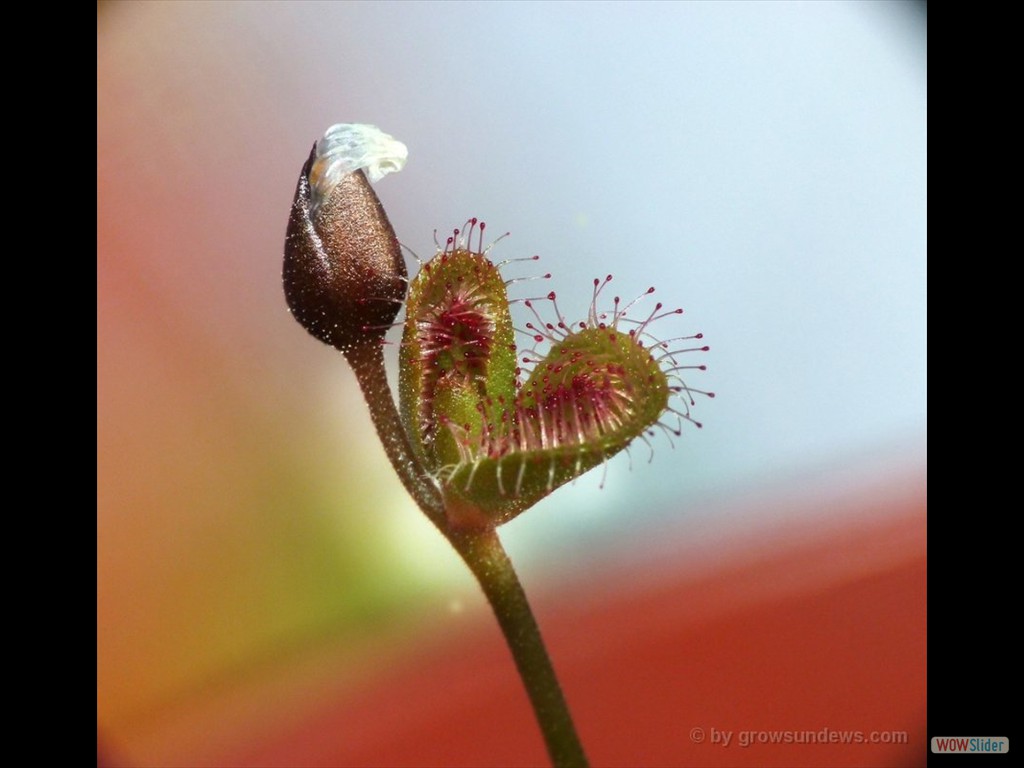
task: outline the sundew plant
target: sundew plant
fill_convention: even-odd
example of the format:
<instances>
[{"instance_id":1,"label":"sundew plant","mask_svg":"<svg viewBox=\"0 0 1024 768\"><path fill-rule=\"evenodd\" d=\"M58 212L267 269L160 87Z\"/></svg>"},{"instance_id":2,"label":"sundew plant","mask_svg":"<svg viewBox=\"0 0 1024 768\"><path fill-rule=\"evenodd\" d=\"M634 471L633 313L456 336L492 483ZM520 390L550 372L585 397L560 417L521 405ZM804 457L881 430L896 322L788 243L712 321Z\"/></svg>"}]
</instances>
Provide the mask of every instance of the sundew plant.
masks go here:
<instances>
[{"instance_id":1,"label":"sundew plant","mask_svg":"<svg viewBox=\"0 0 1024 768\"><path fill-rule=\"evenodd\" d=\"M283 275L286 299L293 316L311 335L341 351L354 370L387 455L408 492L472 570L495 613L523 681L554 766L586 765L587 761L530 607L496 529L557 489L659 429L680 435L686 423L701 427L691 414L697 396L714 396L687 384L688 375L706 368L688 355L707 351L700 334L661 340L657 334L658 320L683 313L650 299L654 287L625 302L611 293L612 275L596 279L587 317L570 320L561 313L555 291L522 300L529 319L521 329L513 326L507 280L488 256L484 223L472 218L453 233L410 281L397 237L370 183L404 167L407 147L370 125L338 124L317 141L301 171L287 229ZM388 386L382 346L403 305L398 408Z\"/></svg>"}]
</instances>

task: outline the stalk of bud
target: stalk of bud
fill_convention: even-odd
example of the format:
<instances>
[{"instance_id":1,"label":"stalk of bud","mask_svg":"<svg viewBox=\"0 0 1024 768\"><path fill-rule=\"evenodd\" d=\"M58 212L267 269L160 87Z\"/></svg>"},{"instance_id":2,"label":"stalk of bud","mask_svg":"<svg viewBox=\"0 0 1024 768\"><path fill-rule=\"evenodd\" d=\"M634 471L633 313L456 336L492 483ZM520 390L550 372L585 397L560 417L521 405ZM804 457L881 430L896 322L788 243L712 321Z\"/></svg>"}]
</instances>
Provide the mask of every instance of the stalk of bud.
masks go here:
<instances>
[{"instance_id":1,"label":"stalk of bud","mask_svg":"<svg viewBox=\"0 0 1024 768\"><path fill-rule=\"evenodd\" d=\"M293 316L311 335L342 352L354 370L387 456L409 493L439 527L444 522L440 492L415 459L389 390L381 346L388 327L395 321L407 291L407 273L395 232L365 173L374 180L403 167L407 153L406 147L372 125L340 124L331 127L315 145L301 170L287 228L283 274L285 297Z\"/></svg>"}]
</instances>

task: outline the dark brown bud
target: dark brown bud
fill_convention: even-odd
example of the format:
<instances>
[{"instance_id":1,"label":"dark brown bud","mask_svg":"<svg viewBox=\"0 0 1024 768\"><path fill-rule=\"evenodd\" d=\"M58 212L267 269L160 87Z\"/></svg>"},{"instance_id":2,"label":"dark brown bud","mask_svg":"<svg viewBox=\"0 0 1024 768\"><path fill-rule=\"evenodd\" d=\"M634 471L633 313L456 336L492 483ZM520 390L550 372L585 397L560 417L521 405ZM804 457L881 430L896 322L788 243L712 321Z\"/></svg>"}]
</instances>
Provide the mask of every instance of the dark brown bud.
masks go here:
<instances>
[{"instance_id":1,"label":"dark brown bud","mask_svg":"<svg viewBox=\"0 0 1024 768\"><path fill-rule=\"evenodd\" d=\"M321 140L313 149L300 174L287 229L284 253L283 283L287 303L296 320L313 336L347 354L356 347L379 344L398 313L407 290L406 270L396 235L378 198L361 168L345 172L327 180L320 166L324 160Z\"/></svg>"}]
</instances>

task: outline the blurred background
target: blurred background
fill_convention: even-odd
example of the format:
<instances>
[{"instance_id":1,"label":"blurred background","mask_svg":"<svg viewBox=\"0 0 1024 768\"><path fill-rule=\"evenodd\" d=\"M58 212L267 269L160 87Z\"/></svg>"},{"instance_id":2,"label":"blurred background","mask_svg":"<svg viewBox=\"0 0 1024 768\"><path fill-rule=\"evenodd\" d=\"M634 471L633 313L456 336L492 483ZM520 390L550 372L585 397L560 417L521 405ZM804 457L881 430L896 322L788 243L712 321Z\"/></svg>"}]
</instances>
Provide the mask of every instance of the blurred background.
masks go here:
<instances>
[{"instance_id":1,"label":"blurred background","mask_svg":"<svg viewBox=\"0 0 1024 768\"><path fill-rule=\"evenodd\" d=\"M924 5L910 2L730 3L113 3L98 4L98 340L97 696L100 761L113 765L539 764L545 755L500 636L467 571L406 495L380 449L353 377L341 356L314 340L287 314L280 282L283 236L299 170L317 136L335 122L372 122L409 145L408 165L376 186L400 240L423 258L471 215L487 221L496 260L541 256L506 268L507 278L552 273L551 281L513 284L514 298L555 291L569 320L586 315L594 277L613 274L612 292L629 300L653 285L659 300L687 311L655 327L665 337L704 332L709 370L687 380L718 395L693 410L704 426L632 451L564 488L501 530L537 610L594 764L912 764L924 754L924 500L926 412L926 17ZM691 737L692 728L907 729L918 744L719 748Z\"/></svg>"}]
</instances>

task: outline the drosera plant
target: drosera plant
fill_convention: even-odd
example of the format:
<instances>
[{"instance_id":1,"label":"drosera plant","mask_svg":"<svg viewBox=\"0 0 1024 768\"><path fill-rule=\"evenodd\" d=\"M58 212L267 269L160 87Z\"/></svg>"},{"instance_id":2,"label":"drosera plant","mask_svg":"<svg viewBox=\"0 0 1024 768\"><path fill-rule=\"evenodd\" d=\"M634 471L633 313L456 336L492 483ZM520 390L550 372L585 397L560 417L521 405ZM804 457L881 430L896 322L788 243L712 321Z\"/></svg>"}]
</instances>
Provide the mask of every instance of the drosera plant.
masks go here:
<instances>
[{"instance_id":1,"label":"drosera plant","mask_svg":"<svg viewBox=\"0 0 1024 768\"><path fill-rule=\"evenodd\" d=\"M485 223L472 219L451 235L410 281L397 237L370 183L404 167L407 147L371 125L339 123L318 139L301 171L287 228L283 275L286 300L294 317L311 335L341 351L354 370L387 455L408 492L473 571L499 622L534 710L554 766L586 766L586 758L536 622L515 571L498 537L497 529L563 485L606 461L638 439L647 441L657 428L679 435L686 423L701 426L690 414L698 396L715 396L687 385L684 376L707 367L683 356L708 351L701 334L662 340L654 334L657 321L683 311L643 303L654 287L628 303L607 295L612 275L596 280L587 318L569 323L560 311L555 292L522 300L529 320L519 330L513 326L507 280L484 246ZM387 381L382 344L404 304L397 409ZM525 349L517 348L516 332L527 338Z\"/></svg>"}]
</instances>

